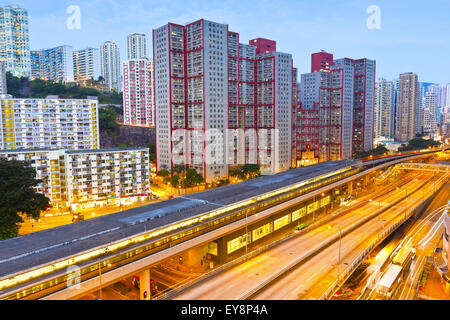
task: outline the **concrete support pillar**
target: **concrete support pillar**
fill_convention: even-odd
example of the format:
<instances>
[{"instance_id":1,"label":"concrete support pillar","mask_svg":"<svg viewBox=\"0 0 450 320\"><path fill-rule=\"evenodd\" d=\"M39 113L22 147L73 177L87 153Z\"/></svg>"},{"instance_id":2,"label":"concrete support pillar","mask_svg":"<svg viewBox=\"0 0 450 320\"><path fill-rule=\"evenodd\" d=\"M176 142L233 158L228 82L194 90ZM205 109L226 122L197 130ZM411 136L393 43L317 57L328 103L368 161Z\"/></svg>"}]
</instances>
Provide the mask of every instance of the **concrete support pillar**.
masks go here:
<instances>
[{"instance_id":1,"label":"concrete support pillar","mask_svg":"<svg viewBox=\"0 0 450 320\"><path fill-rule=\"evenodd\" d=\"M347 191L349 195L353 192L353 181L350 181L348 184Z\"/></svg>"},{"instance_id":2,"label":"concrete support pillar","mask_svg":"<svg viewBox=\"0 0 450 320\"><path fill-rule=\"evenodd\" d=\"M369 185L369 175L365 175L364 177L364 181L363 186L366 187Z\"/></svg>"},{"instance_id":3,"label":"concrete support pillar","mask_svg":"<svg viewBox=\"0 0 450 320\"><path fill-rule=\"evenodd\" d=\"M150 277L150 270L147 270L140 273L139 276L140 296L140 300L151 300L151 296Z\"/></svg>"}]
</instances>

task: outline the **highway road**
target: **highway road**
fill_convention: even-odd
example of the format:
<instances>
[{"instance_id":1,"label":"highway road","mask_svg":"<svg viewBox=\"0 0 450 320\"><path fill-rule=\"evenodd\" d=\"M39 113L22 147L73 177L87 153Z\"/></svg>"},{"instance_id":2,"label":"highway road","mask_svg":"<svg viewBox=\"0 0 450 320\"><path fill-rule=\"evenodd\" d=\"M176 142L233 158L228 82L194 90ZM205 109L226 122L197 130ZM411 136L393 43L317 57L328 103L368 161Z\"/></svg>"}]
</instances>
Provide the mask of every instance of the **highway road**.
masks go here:
<instances>
[{"instance_id":1,"label":"highway road","mask_svg":"<svg viewBox=\"0 0 450 320\"><path fill-rule=\"evenodd\" d=\"M401 188L397 189L394 187L392 191L377 198L373 197L373 201L342 216L337 217L332 223L335 229L330 230L327 225L321 226L303 235L292 239L248 261L181 293L175 299L189 300L228 299L240 299L244 297L254 288L258 287L267 279L284 269L287 265L306 257L318 247L332 237L336 235L337 227L344 228L353 224L365 217L369 212L373 212L405 196L404 189L411 190L418 187L433 176L428 173L423 174L409 173L406 179L397 181L391 186L401 184ZM292 272L281 281L275 282L275 284L255 297L257 299L299 299L309 292L309 288L321 281L326 275L333 274L333 270L337 265L338 241L335 244L319 253L305 263L295 270L303 269L299 272ZM354 243L361 244L361 239L355 242L353 232L349 236L343 237L342 262L346 261L350 252L354 250ZM383 214L379 223L368 223L371 232L381 232L383 218L388 221L399 214L404 209L397 206L393 213ZM363 232L355 232L360 237L367 236L367 230ZM377 194L383 194L380 187ZM337 275L337 270L334 275L334 280ZM292 273L297 276L289 277Z\"/></svg>"},{"instance_id":2,"label":"highway road","mask_svg":"<svg viewBox=\"0 0 450 320\"><path fill-rule=\"evenodd\" d=\"M444 229L442 222L442 215L450 197L450 184L447 184L439 193L424 213L407 231L402 241L398 246L408 245L416 247L416 257L411 266L410 270L403 283L400 287L395 297L396 300L415 300L418 287L418 282L422 271L426 263L427 257L432 257L435 248ZM374 300L374 294L370 297Z\"/></svg>"},{"instance_id":3,"label":"highway road","mask_svg":"<svg viewBox=\"0 0 450 320\"><path fill-rule=\"evenodd\" d=\"M371 220L347 235L342 237L342 243L336 242L319 253L288 274L283 278L255 296L254 299L259 300L278 299L295 300L315 300L320 299L325 291L337 280L339 272L341 272L355 261L360 255L377 237L380 232L403 217L406 203L409 207L421 201L421 192L419 191L381 214L380 216ZM424 173L418 180L411 181L408 187L412 189L421 185L422 182L432 176L425 174ZM405 195L399 190L388 202L393 202ZM339 266L339 248L341 245L341 263ZM339 232L335 226L333 232Z\"/></svg>"}]
</instances>

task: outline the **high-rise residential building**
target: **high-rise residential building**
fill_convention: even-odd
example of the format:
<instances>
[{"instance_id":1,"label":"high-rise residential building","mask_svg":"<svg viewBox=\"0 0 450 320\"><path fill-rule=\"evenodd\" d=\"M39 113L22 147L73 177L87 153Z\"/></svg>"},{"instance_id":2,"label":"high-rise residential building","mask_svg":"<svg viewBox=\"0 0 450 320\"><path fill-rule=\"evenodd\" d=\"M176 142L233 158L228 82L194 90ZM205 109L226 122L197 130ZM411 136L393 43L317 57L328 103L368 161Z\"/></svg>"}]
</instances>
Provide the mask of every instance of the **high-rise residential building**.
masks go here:
<instances>
[{"instance_id":1,"label":"high-rise residential building","mask_svg":"<svg viewBox=\"0 0 450 320\"><path fill-rule=\"evenodd\" d=\"M441 117L440 132L441 136L445 138L446 139L450 138L450 106L446 106L441 109Z\"/></svg>"},{"instance_id":2,"label":"high-rise residential building","mask_svg":"<svg viewBox=\"0 0 450 320\"><path fill-rule=\"evenodd\" d=\"M100 206L114 203L118 205L131 200L138 200L150 196L150 187L149 148L127 148L82 150L52 149L40 149L0 150L0 158L11 160L16 160L29 162L31 167L36 170L36 178L42 180L36 191L45 194L50 200L53 206L61 208L70 208L75 211L79 205L88 203Z\"/></svg>"},{"instance_id":3,"label":"high-rise residential building","mask_svg":"<svg viewBox=\"0 0 450 320\"><path fill-rule=\"evenodd\" d=\"M450 84L446 84L445 87L446 85L446 90L445 105L446 106L450 105Z\"/></svg>"},{"instance_id":4,"label":"high-rise residential building","mask_svg":"<svg viewBox=\"0 0 450 320\"><path fill-rule=\"evenodd\" d=\"M353 119L353 132L352 136L353 144L353 153L358 152L373 150L374 118L375 86L376 62L365 58L356 60L347 58L342 59L334 60L332 64L336 67L341 67L345 65L351 65L354 69L354 96Z\"/></svg>"},{"instance_id":5,"label":"high-rise residential building","mask_svg":"<svg viewBox=\"0 0 450 320\"><path fill-rule=\"evenodd\" d=\"M6 71L6 67L5 63L0 61L0 95L4 95L7 94L7 88Z\"/></svg>"},{"instance_id":6,"label":"high-rise residential building","mask_svg":"<svg viewBox=\"0 0 450 320\"><path fill-rule=\"evenodd\" d=\"M383 137L393 138L395 134L394 127L395 105L395 88L394 82L384 79L380 79L376 82L375 89L375 106L374 137L375 139Z\"/></svg>"},{"instance_id":7,"label":"high-rise residential building","mask_svg":"<svg viewBox=\"0 0 450 320\"><path fill-rule=\"evenodd\" d=\"M326 72L330 71L330 70L333 65L333 54L328 53L323 51L320 52L312 54L311 61L311 72L326 71Z\"/></svg>"},{"instance_id":8,"label":"high-rise residential building","mask_svg":"<svg viewBox=\"0 0 450 320\"><path fill-rule=\"evenodd\" d=\"M100 46L101 65L101 73L109 90L113 90L117 92L122 92L121 73L120 50L118 45L112 41L107 41Z\"/></svg>"},{"instance_id":9,"label":"high-rise residential building","mask_svg":"<svg viewBox=\"0 0 450 320\"><path fill-rule=\"evenodd\" d=\"M299 122L297 121L298 115L298 110L300 105L299 102L300 87L298 79L298 69L293 67L292 78L292 111L291 120L292 124L291 135L291 167L297 167L297 142L298 138L297 137L299 129Z\"/></svg>"},{"instance_id":10,"label":"high-rise residential building","mask_svg":"<svg viewBox=\"0 0 450 320\"><path fill-rule=\"evenodd\" d=\"M320 161L337 160L351 158L352 154L353 110L354 67L350 64L345 64L338 67L332 66L310 73L301 75L299 107L296 120L298 124L296 145L297 153L297 166L310 164Z\"/></svg>"},{"instance_id":11,"label":"high-rise residential building","mask_svg":"<svg viewBox=\"0 0 450 320\"><path fill-rule=\"evenodd\" d=\"M94 99L62 99L50 96L45 99L15 99L8 97L0 98L0 149L26 149L35 148L95 149L99 148L98 100Z\"/></svg>"},{"instance_id":12,"label":"high-rise residential building","mask_svg":"<svg viewBox=\"0 0 450 320\"><path fill-rule=\"evenodd\" d=\"M100 59L99 49L97 48L88 47L84 49L75 51L73 53L73 63L74 77L74 81L80 82L84 82L92 79L97 80L101 74Z\"/></svg>"},{"instance_id":13,"label":"high-rise residential building","mask_svg":"<svg viewBox=\"0 0 450 320\"><path fill-rule=\"evenodd\" d=\"M129 35L127 38L128 60L147 59L149 58L148 51L147 37L145 34L136 33Z\"/></svg>"},{"instance_id":14,"label":"high-rise residential building","mask_svg":"<svg viewBox=\"0 0 450 320\"><path fill-rule=\"evenodd\" d=\"M397 120L398 108L399 90L399 78L395 78L393 81L394 87L394 113L393 118L394 116L393 126L394 138L397 139Z\"/></svg>"},{"instance_id":15,"label":"high-rise residential building","mask_svg":"<svg viewBox=\"0 0 450 320\"><path fill-rule=\"evenodd\" d=\"M31 78L36 79L51 80L57 82L63 82L65 83L74 81L73 56L73 47L65 45L49 49L44 49L36 51L32 51L31 54L32 71Z\"/></svg>"},{"instance_id":16,"label":"high-rise residential building","mask_svg":"<svg viewBox=\"0 0 450 320\"><path fill-rule=\"evenodd\" d=\"M398 141L406 142L416 137L418 124L419 94L419 83L417 74L411 73L400 74L399 80L398 106L396 136Z\"/></svg>"},{"instance_id":17,"label":"high-rise residential building","mask_svg":"<svg viewBox=\"0 0 450 320\"><path fill-rule=\"evenodd\" d=\"M433 84L429 86L428 91L432 91L435 95L436 101L436 118L438 123L440 123L440 119L441 109L442 108L448 105L447 98L447 84L441 85L443 84ZM423 97L425 98L425 94Z\"/></svg>"},{"instance_id":18,"label":"high-rise residential building","mask_svg":"<svg viewBox=\"0 0 450 320\"><path fill-rule=\"evenodd\" d=\"M29 77L31 72L31 64L29 40L28 15L27 10L24 9L17 6L7 6L3 7L0 7L0 60L6 64L6 71L11 72L14 76L23 77Z\"/></svg>"},{"instance_id":19,"label":"high-rise residential building","mask_svg":"<svg viewBox=\"0 0 450 320\"><path fill-rule=\"evenodd\" d=\"M124 124L135 125L150 126L154 125L154 119L153 88L152 84L153 80L153 67L151 61L148 60L147 38L145 34L134 33L127 37L128 60L123 63L123 98L124 120Z\"/></svg>"},{"instance_id":20,"label":"high-rise residential building","mask_svg":"<svg viewBox=\"0 0 450 320\"><path fill-rule=\"evenodd\" d=\"M152 126L154 125L153 117L154 115L153 98L153 78L153 69L151 61L147 59L136 59L123 62L123 84L124 82L123 99L124 123L129 125Z\"/></svg>"},{"instance_id":21,"label":"high-rise residential building","mask_svg":"<svg viewBox=\"0 0 450 320\"><path fill-rule=\"evenodd\" d=\"M229 80L228 87L228 119L229 137L228 141L229 165L234 166L241 164L256 163L261 164L263 172L272 173L289 169L292 164L292 110L294 98L294 72L292 55L276 51L276 41L260 38L250 40L248 45L239 43L239 34L229 31L229 47L228 66L230 71L228 75Z\"/></svg>"},{"instance_id":22,"label":"high-rise residential building","mask_svg":"<svg viewBox=\"0 0 450 320\"><path fill-rule=\"evenodd\" d=\"M428 91L425 98L425 102L424 107L422 111L421 118L421 125L422 133L427 135L434 134L437 130L437 123L436 110L437 102L436 95L433 91Z\"/></svg>"},{"instance_id":23,"label":"high-rise residential building","mask_svg":"<svg viewBox=\"0 0 450 320\"><path fill-rule=\"evenodd\" d=\"M417 132L421 134L423 127L422 128L423 121L423 113L422 113L425 106L425 98L427 93L433 85L434 86L436 85L432 83L420 82L419 83L419 97L418 102L419 100L418 115ZM437 96L437 92L435 92L436 94Z\"/></svg>"},{"instance_id":24,"label":"high-rise residential building","mask_svg":"<svg viewBox=\"0 0 450 320\"><path fill-rule=\"evenodd\" d=\"M293 64L291 55L274 51L277 42L260 38L251 40L248 45L239 43L239 34L229 31L227 25L208 21L202 19L184 26L170 23L153 31L155 114L157 145L158 169L170 169L176 164L185 164L195 169L205 177L206 182L228 177L228 167L248 163L261 163L263 172L277 172L288 169L291 165L292 103L292 80Z\"/></svg>"}]
</instances>

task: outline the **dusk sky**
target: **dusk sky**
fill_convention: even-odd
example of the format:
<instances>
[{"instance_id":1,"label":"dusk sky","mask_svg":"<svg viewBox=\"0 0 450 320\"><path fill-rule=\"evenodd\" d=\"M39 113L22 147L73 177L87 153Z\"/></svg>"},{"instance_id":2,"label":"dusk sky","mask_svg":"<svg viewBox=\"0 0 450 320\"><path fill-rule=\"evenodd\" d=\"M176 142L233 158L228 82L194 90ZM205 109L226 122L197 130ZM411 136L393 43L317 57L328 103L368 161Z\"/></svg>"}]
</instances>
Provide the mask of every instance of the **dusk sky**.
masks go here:
<instances>
[{"instance_id":1,"label":"dusk sky","mask_svg":"<svg viewBox=\"0 0 450 320\"><path fill-rule=\"evenodd\" d=\"M31 50L49 48L64 44L71 45L76 49L99 45L106 40L113 40L121 46L122 61L126 59L126 35L137 32L147 33L151 52L151 30L170 22L184 24L201 18L230 25L229 30L240 33L240 41L246 43L252 38L262 37L276 40L278 51L293 54L294 62L300 73L310 72L310 54L322 49L334 54L335 58L368 58L377 60L377 78L394 79L402 72L416 72L421 82L450 83L449 39L450 29L450 0L419 1L415 0L345 0L341 1L327 0L318 1L308 0L283 1L263 0L227 0L223 1L205 0L73 0L69 1L39 0L15 0L11 2L2 0L1 5L18 5L28 10L30 21L30 32ZM73 30L67 29L66 22L70 15L66 11L72 4L81 8L81 28ZM379 6L381 15L381 29L369 29L366 24L370 16L366 11L370 5Z\"/></svg>"}]
</instances>

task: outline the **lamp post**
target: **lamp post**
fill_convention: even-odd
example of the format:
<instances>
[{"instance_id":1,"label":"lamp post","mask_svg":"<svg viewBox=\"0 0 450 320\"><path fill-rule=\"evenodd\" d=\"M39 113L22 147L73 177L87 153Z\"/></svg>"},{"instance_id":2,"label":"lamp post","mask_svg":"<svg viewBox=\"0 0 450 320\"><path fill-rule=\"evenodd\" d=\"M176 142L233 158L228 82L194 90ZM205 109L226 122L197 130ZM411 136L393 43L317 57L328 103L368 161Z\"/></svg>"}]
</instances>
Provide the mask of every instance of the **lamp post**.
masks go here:
<instances>
[{"instance_id":1,"label":"lamp post","mask_svg":"<svg viewBox=\"0 0 450 320\"><path fill-rule=\"evenodd\" d=\"M378 219L382 224L381 234L382 232L383 234L384 228L384 223L387 221L385 219L381 219L379 216Z\"/></svg>"},{"instance_id":2,"label":"lamp post","mask_svg":"<svg viewBox=\"0 0 450 320\"><path fill-rule=\"evenodd\" d=\"M248 235L248 213L246 209L246 226L245 231L246 229L245 234L245 240L246 256L248 253L248 238L247 233Z\"/></svg>"},{"instance_id":3,"label":"lamp post","mask_svg":"<svg viewBox=\"0 0 450 320\"><path fill-rule=\"evenodd\" d=\"M341 255L341 251L342 239L341 228L337 227L336 228L338 229L339 233L339 247L338 264L338 282L340 278L340 273ZM334 228L332 226L328 226L328 229L331 230Z\"/></svg>"},{"instance_id":4,"label":"lamp post","mask_svg":"<svg viewBox=\"0 0 450 320\"><path fill-rule=\"evenodd\" d=\"M102 254L100 255L99 264L99 273L100 289L100 300L104 300L102 298L102 290L101 273L101 266L102 258ZM103 255L104 253L105 255L109 252L109 248L106 248L105 247Z\"/></svg>"}]
</instances>

